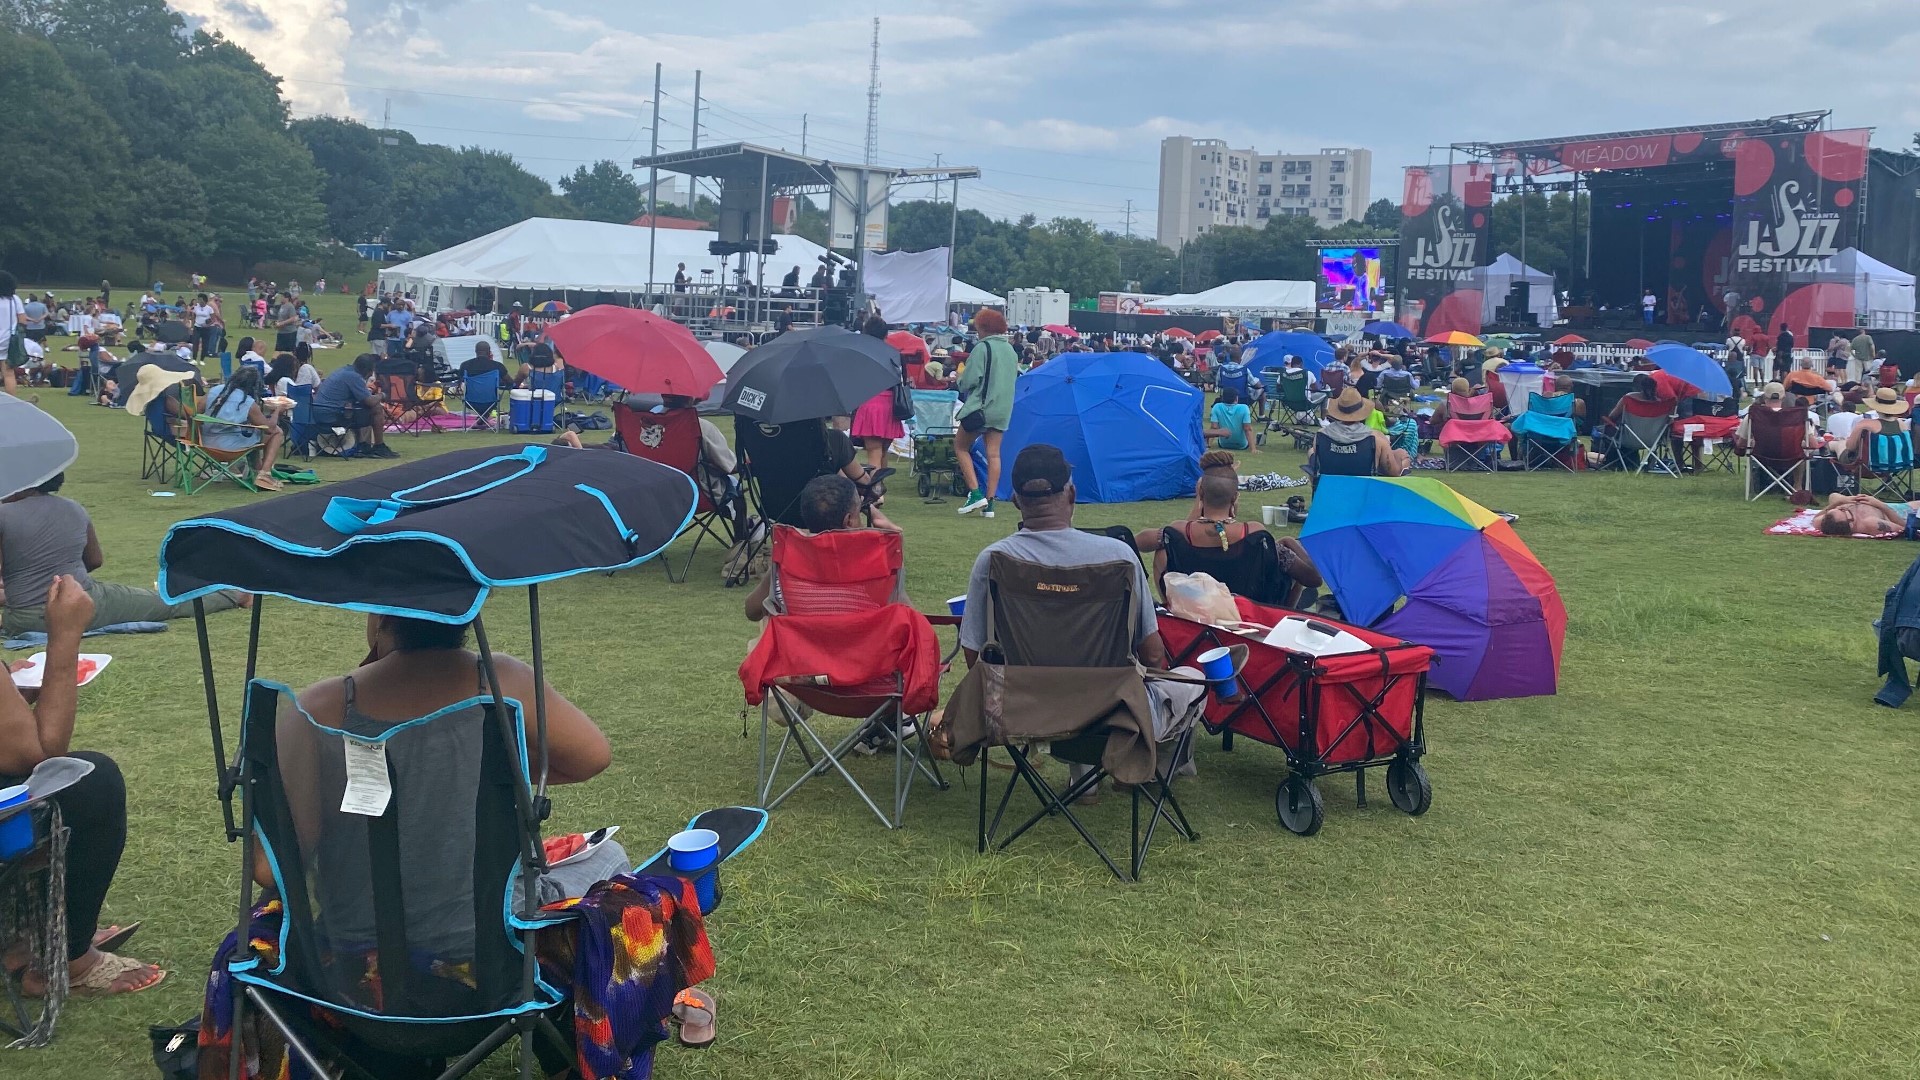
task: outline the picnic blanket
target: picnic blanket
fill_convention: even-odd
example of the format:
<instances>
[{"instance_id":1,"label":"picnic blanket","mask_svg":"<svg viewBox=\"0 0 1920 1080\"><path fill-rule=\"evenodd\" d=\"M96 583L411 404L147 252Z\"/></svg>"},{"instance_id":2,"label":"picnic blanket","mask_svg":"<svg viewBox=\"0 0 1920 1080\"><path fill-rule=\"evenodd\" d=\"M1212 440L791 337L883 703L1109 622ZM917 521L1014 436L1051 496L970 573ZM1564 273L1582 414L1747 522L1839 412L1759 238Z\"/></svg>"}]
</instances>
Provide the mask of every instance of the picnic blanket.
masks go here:
<instances>
[{"instance_id":1,"label":"picnic blanket","mask_svg":"<svg viewBox=\"0 0 1920 1080\"><path fill-rule=\"evenodd\" d=\"M167 630L166 622L139 621L105 625L85 632L83 637L113 634L142 634L163 632ZM47 633L30 631L0 643L0 647L10 651L45 647L49 639Z\"/></svg>"},{"instance_id":2,"label":"picnic blanket","mask_svg":"<svg viewBox=\"0 0 1920 1080\"><path fill-rule=\"evenodd\" d=\"M1848 537L1830 537L1820 532L1814 525L1814 519L1820 508L1809 507L1776 522L1765 531L1770 535L1801 536L1882 540L1897 540L1905 538L1902 533L1872 534L1854 534ZM1906 504L1888 503L1892 507L1899 510L1906 510Z\"/></svg>"}]
</instances>

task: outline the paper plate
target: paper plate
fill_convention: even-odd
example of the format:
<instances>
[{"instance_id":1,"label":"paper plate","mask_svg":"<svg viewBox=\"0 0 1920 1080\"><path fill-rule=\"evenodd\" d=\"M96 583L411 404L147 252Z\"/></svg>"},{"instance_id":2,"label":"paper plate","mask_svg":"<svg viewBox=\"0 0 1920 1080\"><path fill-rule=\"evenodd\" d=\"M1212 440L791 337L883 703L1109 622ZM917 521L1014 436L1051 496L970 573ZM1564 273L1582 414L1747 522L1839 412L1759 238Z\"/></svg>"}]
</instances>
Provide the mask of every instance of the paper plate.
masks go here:
<instances>
[{"instance_id":1,"label":"paper plate","mask_svg":"<svg viewBox=\"0 0 1920 1080\"><path fill-rule=\"evenodd\" d=\"M12 672L12 680L17 688L37 689L42 686L46 653L39 652L27 659L26 666ZM112 657L108 654L81 653L79 657L82 676L77 685L84 686L91 682L111 661Z\"/></svg>"}]
</instances>

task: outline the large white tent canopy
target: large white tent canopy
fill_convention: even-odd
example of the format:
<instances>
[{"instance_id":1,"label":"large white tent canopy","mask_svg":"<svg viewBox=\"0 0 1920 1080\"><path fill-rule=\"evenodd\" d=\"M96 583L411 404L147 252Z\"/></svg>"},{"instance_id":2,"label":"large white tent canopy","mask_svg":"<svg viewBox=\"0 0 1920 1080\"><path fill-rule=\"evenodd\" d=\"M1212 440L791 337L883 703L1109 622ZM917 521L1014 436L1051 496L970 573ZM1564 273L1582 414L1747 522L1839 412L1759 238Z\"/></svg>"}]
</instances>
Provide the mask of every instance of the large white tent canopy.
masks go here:
<instances>
[{"instance_id":1,"label":"large white tent canopy","mask_svg":"<svg viewBox=\"0 0 1920 1080\"><path fill-rule=\"evenodd\" d=\"M1229 313L1266 313L1283 314L1312 311L1316 306L1316 287L1313 282L1280 280L1247 280L1228 283L1202 292L1175 294L1152 302L1151 308L1174 313L1224 314Z\"/></svg>"},{"instance_id":2,"label":"large white tent canopy","mask_svg":"<svg viewBox=\"0 0 1920 1080\"><path fill-rule=\"evenodd\" d=\"M1913 329L1915 325L1916 299L1915 276L1867 255L1856 248L1845 248L1832 258L1833 273L1817 275L1820 280L1836 279L1854 286L1856 315L1864 317L1867 325L1874 329Z\"/></svg>"},{"instance_id":3,"label":"large white tent canopy","mask_svg":"<svg viewBox=\"0 0 1920 1080\"><path fill-rule=\"evenodd\" d=\"M1553 326L1558 317L1553 275L1529 266L1510 253L1502 253L1491 265L1475 269L1472 280L1483 294L1482 322L1489 325L1499 321L1497 313L1507 302L1511 288L1522 281L1528 286L1528 309L1537 319L1537 325L1544 328Z\"/></svg>"},{"instance_id":4,"label":"large white tent canopy","mask_svg":"<svg viewBox=\"0 0 1920 1080\"><path fill-rule=\"evenodd\" d=\"M497 289L509 292L642 294L669 288L679 264L684 263L694 284L731 281L730 260L710 254L707 246L719 238L713 230L660 229L652 232L652 269L649 273L650 229L625 224L546 218L531 219L381 271L381 290L407 290L432 311L468 308L476 290ZM810 281L825 248L798 235L774 235L779 250L766 258L765 285L774 286L797 264L803 283ZM1003 299L955 279L952 284L952 302L971 305L1002 305Z\"/></svg>"}]
</instances>

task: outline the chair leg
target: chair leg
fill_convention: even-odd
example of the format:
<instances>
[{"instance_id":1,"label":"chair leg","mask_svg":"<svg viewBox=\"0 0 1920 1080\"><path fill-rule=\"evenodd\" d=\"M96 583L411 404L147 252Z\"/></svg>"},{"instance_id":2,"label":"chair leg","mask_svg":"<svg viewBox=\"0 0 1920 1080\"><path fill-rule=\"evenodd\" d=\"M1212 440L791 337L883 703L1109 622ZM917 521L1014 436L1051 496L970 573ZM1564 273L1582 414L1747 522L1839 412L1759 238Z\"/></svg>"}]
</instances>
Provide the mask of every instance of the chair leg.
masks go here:
<instances>
[{"instance_id":1,"label":"chair leg","mask_svg":"<svg viewBox=\"0 0 1920 1080\"><path fill-rule=\"evenodd\" d=\"M1120 881L1129 882L1134 879L1121 869L1071 810L1070 804L1097 786L1106 775L1103 769L1094 767L1063 794L1057 793L1033 765L1027 754L1009 746L1015 761L1017 779L1024 780L1042 804L1041 809L999 843L998 849L1003 850L1035 824L1054 814L1062 816ZM1010 780L1008 792L1009 799L1014 785ZM1003 798L1002 811L1007 803Z\"/></svg>"}]
</instances>

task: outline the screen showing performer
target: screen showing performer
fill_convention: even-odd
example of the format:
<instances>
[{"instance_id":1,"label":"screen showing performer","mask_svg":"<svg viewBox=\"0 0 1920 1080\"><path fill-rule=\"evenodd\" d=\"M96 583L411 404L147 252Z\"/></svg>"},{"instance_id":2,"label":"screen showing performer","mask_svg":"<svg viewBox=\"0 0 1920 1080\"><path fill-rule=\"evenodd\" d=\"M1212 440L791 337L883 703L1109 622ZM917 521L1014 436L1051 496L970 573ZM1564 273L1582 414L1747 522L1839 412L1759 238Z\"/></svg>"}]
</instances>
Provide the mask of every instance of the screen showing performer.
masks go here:
<instances>
[{"instance_id":1,"label":"screen showing performer","mask_svg":"<svg viewBox=\"0 0 1920 1080\"><path fill-rule=\"evenodd\" d=\"M1384 283L1379 248L1320 248L1323 287L1321 307L1326 309L1370 312L1379 310L1384 296Z\"/></svg>"}]
</instances>

